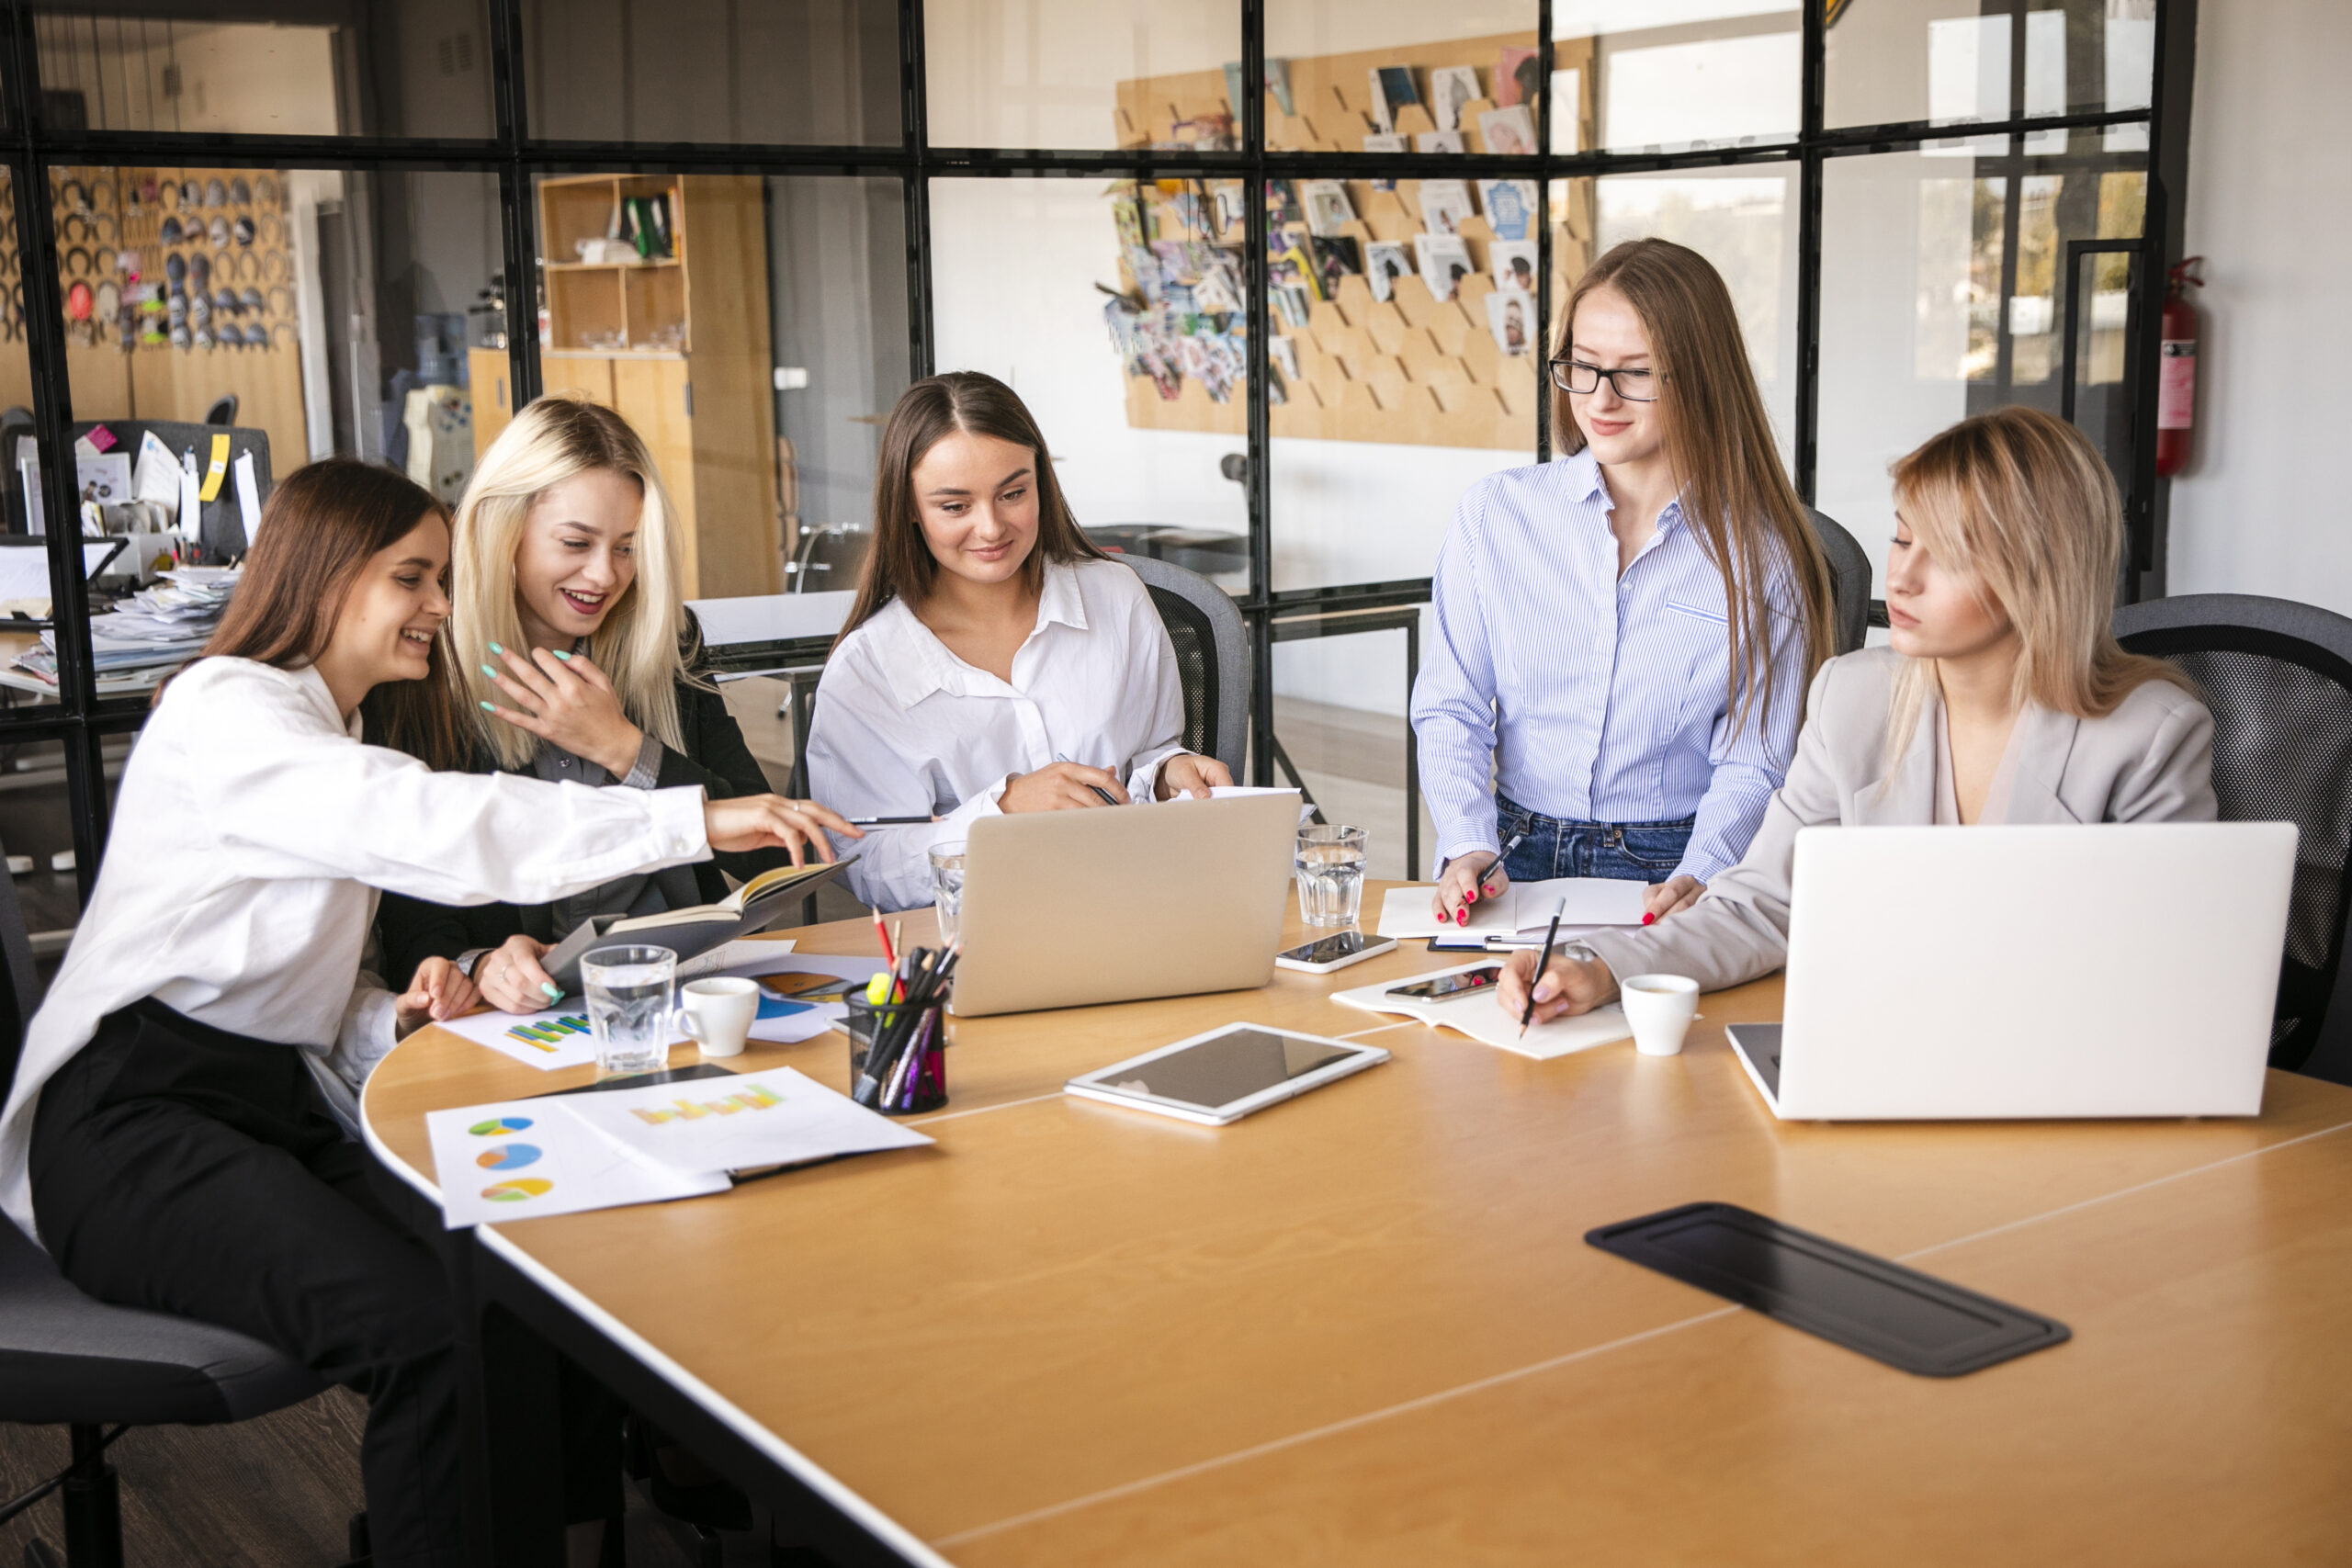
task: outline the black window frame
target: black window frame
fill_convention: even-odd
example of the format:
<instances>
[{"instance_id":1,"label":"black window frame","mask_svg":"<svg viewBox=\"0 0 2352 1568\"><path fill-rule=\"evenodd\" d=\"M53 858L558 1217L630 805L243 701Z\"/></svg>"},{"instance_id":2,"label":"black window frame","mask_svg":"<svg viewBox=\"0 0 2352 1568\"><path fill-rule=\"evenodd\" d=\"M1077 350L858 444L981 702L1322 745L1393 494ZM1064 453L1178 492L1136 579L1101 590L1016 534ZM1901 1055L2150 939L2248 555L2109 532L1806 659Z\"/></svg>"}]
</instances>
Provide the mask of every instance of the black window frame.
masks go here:
<instances>
[{"instance_id":1,"label":"black window frame","mask_svg":"<svg viewBox=\"0 0 2352 1568\"><path fill-rule=\"evenodd\" d=\"M778 178L842 175L897 177L903 187L910 378L935 368L928 185L935 177L1218 178L1245 182L1245 211L1261 212L1269 179L1504 176L1538 181L1548 216L1539 228L1538 341L1548 342L1553 309L1548 196L1553 181L1588 176L1793 163L1798 173L1794 481L1812 499L1817 458L1823 174L1829 159L1910 150L1956 137L2007 139L2007 172L2032 166L2024 140L2032 133L2145 124L2147 198L2131 310L2138 365L2154 365L2166 269L2180 253L2197 0L2157 0L2150 107L1944 126L1927 121L1830 129L1824 122L1827 0L1802 0L1800 129L1792 140L1674 152L1552 153L1553 3L1534 4L1539 54L1538 152L1526 156L1299 152L1267 148L1261 95L1239 105L1240 152L934 147L928 137L923 0L898 0L900 141L895 145L695 144L541 140L529 132L524 0L486 0L493 134L486 140L60 130L43 126L32 0L10 0L0 42L0 123L24 258L54 254L47 180L52 164L98 163L489 172L498 178L512 382L518 404L541 389L537 311L533 186L536 175L610 171L732 173ZM1298 637L1301 622L1426 604L1428 578L1273 591L1267 377L1267 250L1264 225L1250 222L1246 242L1249 588L1238 602L1252 637L1251 751L1255 782L1272 784L1279 749L1272 726L1272 652L1278 617ZM59 650L58 702L0 712L0 742L63 741L79 881L85 900L101 857L108 810L99 750L104 738L136 731L149 706L144 699L97 697L72 532L48 533ZM65 453L73 417L59 278L48 264L23 269L36 434L44 455ZM2133 468L2124 486L2131 558L2125 597L2160 596L2165 580L2165 486L2154 473L2156 377L2142 373L2134 389ZM1243 81L1262 78L1266 0L1238 0ZM75 513L68 465L43 462L43 507L51 518ZM2019 38L2030 0L1980 0L1986 15L2011 14ZM1551 457L1548 395L1536 405L1537 457Z\"/></svg>"}]
</instances>

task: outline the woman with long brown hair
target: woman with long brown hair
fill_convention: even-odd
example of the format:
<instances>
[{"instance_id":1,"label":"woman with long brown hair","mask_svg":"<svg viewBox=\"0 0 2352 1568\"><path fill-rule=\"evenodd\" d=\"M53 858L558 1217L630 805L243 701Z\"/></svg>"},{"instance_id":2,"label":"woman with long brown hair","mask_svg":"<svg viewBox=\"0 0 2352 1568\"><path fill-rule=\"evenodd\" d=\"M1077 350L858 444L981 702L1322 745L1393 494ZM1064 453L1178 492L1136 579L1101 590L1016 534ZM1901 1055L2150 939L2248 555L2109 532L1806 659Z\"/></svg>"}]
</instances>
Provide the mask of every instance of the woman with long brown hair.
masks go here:
<instances>
[{"instance_id":1,"label":"woman with long brown hair","mask_svg":"<svg viewBox=\"0 0 2352 1568\"><path fill-rule=\"evenodd\" d=\"M1778 969L1786 958L1796 835L1806 826L2211 821L2217 809L2211 781L2213 719L2173 665L2124 652L2111 631L2111 607L2123 532L2117 489L2101 456L2075 426L2043 411L2010 407L1956 423L1894 467L1897 525L1886 572L1890 643L1830 660L1813 681L1797 754L1747 853L1691 908L1645 931L1595 931L1584 939L1595 958L1561 958L1541 971L1533 954L1514 955L1499 994L1517 1018L1533 985L1538 1019L1581 1012L1615 998L1621 975L1666 971L1715 990Z\"/></svg>"},{"instance_id":2,"label":"woman with long brown hair","mask_svg":"<svg viewBox=\"0 0 2352 1568\"><path fill-rule=\"evenodd\" d=\"M853 818L933 818L929 823L876 829L845 874L862 897L891 910L930 902L930 846L962 839L978 816L1169 798L1232 783L1222 763L1182 749L1183 708L1172 645L1139 578L1098 552L1080 530L1058 488L1042 434L1012 389L983 373L956 372L914 382L896 403L885 431L876 484L874 549L852 612L819 687L808 751L813 792Z\"/></svg>"},{"instance_id":3,"label":"woman with long brown hair","mask_svg":"<svg viewBox=\"0 0 2352 1568\"><path fill-rule=\"evenodd\" d=\"M1703 256L1651 238L1615 246L1580 277L1565 304L1550 367L1558 461L1493 474L1464 495L1442 548L1433 586L1435 634L1414 690L1412 713L1439 852L1438 916L1457 922L1511 877L1607 876L1645 882L1650 919L1686 907L1746 851L1793 750L1805 681L1830 651L1831 581L1825 557L1778 457L1727 288Z\"/></svg>"},{"instance_id":4,"label":"woman with long brown hair","mask_svg":"<svg viewBox=\"0 0 2352 1568\"><path fill-rule=\"evenodd\" d=\"M438 1262L367 1190L364 1154L319 1110L304 1059L329 1052L338 1036L379 888L451 902L557 898L627 873L700 861L715 851L798 845L830 855L823 830L850 830L831 814L764 796L707 800L702 790L602 789L442 771L363 738L377 714L415 738L456 733L439 677L449 542L447 511L427 492L393 472L335 459L298 470L277 488L220 630L162 693L122 776L112 835L89 907L28 1035L0 1127L0 1208L51 1252L64 1277L100 1301L178 1314L240 1330L368 1394L372 1408L361 1459L377 1564L449 1564L458 1559L458 1326Z\"/></svg>"}]
</instances>

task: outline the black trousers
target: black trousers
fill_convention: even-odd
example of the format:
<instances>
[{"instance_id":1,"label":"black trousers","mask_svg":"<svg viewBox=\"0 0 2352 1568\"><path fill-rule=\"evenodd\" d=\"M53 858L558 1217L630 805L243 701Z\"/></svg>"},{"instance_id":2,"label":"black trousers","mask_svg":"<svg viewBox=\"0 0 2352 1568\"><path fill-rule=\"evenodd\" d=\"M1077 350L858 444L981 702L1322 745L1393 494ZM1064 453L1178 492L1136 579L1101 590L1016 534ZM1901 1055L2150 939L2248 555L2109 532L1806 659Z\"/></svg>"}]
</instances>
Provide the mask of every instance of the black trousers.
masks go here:
<instances>
[{"instance_id":1,"label":"black trousers","mask_svg":"<svg viewBox=\"0 0 2352 1568\"><path fill-rule=\"evenodd\" d=\"M374 1557L379 1568L455 1565L459 1560L460 1377L455 1310L441 1261L368 1190L365 1150L346 1141L321 1107L299 1048L249 1039L196 1022L149 998L105 1018L93 1040L42 1089L30 1150L31 1191L41 1239L68 1280L100 1301L176 1313L244 1332L365 1395L371 1408L361 1456ZM576 1373L564 1381L569 1515L577 1520L619 1515L619 1408Z\"/></svg>"}]
</instances>

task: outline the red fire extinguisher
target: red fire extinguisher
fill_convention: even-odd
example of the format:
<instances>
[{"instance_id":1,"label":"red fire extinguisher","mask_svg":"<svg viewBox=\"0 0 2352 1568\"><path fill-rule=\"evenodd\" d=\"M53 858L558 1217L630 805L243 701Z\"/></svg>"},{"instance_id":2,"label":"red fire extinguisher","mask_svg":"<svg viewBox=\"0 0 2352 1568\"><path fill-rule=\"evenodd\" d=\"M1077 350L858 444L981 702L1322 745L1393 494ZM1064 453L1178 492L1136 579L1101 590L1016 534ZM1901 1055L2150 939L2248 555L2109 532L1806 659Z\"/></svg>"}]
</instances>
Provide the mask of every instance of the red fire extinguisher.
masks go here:
<instances>
[{"instance_id":1,"label":"red fire extinguisher","mask_svg":"<svg viewBox=\"0 0 2352 1568\"><path fill-rule=\"evenodd\" d=\"M2203 285L2203 279L2193 271L2205 258L2190 255L2169 268L2167 293L2162 309L2160 359L2158 371L2155 468L2158 476L2170 478L2187 466L2191 451L2195 379L2198 348L2199 317L2185 290Z\"/></svg>"}]
</instances>

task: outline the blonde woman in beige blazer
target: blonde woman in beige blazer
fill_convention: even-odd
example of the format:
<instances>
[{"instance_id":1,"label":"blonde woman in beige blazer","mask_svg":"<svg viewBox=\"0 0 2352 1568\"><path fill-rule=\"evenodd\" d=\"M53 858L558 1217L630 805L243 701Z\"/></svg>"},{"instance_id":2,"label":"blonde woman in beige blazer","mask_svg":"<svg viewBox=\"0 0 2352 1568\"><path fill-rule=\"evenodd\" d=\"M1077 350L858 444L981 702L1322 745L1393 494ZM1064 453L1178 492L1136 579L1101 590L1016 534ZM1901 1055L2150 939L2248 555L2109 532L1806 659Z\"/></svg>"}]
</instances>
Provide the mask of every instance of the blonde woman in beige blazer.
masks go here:
<instances>
[{"instance_id":1,"label":"blonde woman in beige blazer","mask_svg":"<svg viewBox=\"0 0 2352 1568\"><path fill-rule=\"evenodd\" d=\"M2172 666L2123 653L2112 636L2109 609L2121 539L2119 497L2102 458L2072 425L2034 410L2009 409L1962 422L1895 465L1897 527L1886 574L1891 644L1831 660L1814 678L1796 757L1745 858L1690 908L1646 929L1603 932L1585 939L1598 961L1559 957L1536 977L1536 954L1518 953L1506 972L1498 1000L1517 1017L1534 980L1538 1020L1581 1012L1614 998L1620 976L1662 972L1689 976L1708 990L1738 984L1780 968L1785 960L1795 833L1807 826L2198 821L2213 819L2211 714Z\"/></svg>"}]
</instances>

